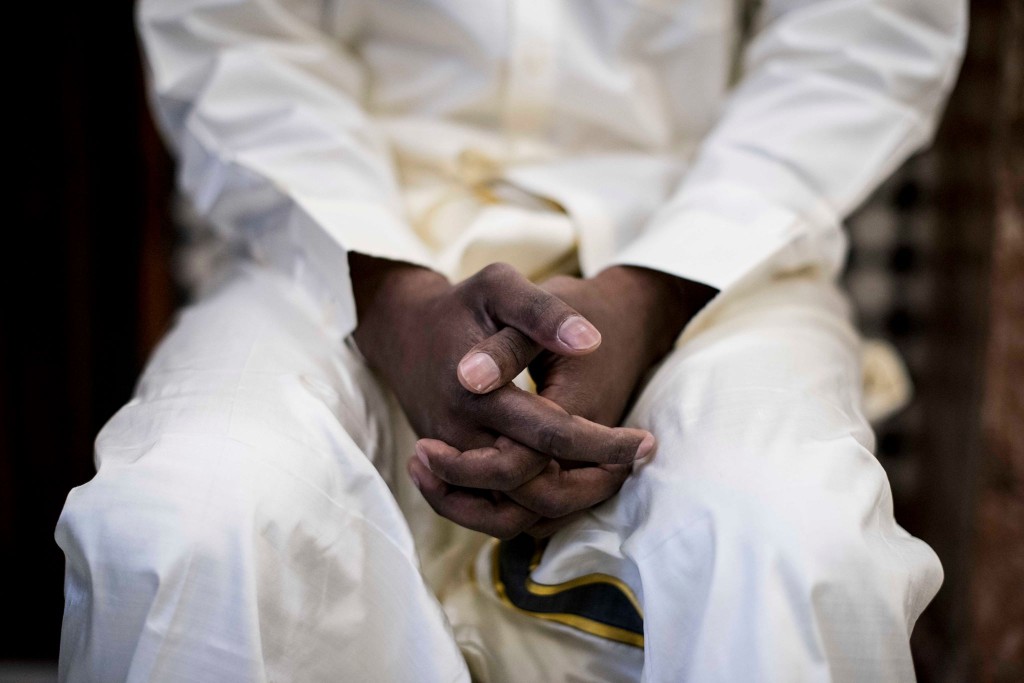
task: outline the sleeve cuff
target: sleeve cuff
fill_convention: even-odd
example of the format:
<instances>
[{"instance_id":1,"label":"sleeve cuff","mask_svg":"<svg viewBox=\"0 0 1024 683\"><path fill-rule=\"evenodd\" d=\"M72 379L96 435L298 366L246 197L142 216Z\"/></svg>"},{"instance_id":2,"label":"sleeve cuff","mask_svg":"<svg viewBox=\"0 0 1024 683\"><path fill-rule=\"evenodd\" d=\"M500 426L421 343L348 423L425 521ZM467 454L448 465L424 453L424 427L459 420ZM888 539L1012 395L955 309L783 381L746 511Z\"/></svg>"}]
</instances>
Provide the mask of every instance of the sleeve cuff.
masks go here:
<instances>
[{"instance_id":1,"label":"sleeve cuff","mask_svg":"<svg viewBox=\"0 0 1024 683\"><path fill-rule=\"evenodd\" d=\"M837 221L826 215L804 216L743 186L719 184L688 192L686 202L672 205L657 215L644 232L603 266L628 265L653 269L713 287L719 292L688 325L684 337L688 336L736 293L777 274L812 268L824 275L833 275L841 269L846 251L846 239Z\"/></svg>"},{"instance_id":2,"label":"sleeve cuff","mask_svg":"<svg viewBox=\"0 0 1024 683\"><path fill-rule=\"evenodd\" d=\"M770 275L773 271L794 269L815 265L836 272L841 266L846 243L834 218L822 215L804 216L741 185L718 184L687 193L686 201L669 207L657 215L642 234L611 259L610 265L636 265L654 269L708 285L724 292L734 289L747 281Z\"/></svg>"},{"instance_id":3,"label":"sleeve cuff","mask_svg":"<svg viewBox=\"0 0 1024 683\"><path fill-rule=\"evenodd\" d=\"M432 267L430 253L401 221L382 208L351 202L332 202L328 205L292 204L290 214L280 229L268 230L249 242L254 259L272 267L291 279L316 299L327 313L327 323L343 338L352 332L357 324L356 308L348 265L348 252L354 251L372 256Z\"/></svg>"}]
</instances>

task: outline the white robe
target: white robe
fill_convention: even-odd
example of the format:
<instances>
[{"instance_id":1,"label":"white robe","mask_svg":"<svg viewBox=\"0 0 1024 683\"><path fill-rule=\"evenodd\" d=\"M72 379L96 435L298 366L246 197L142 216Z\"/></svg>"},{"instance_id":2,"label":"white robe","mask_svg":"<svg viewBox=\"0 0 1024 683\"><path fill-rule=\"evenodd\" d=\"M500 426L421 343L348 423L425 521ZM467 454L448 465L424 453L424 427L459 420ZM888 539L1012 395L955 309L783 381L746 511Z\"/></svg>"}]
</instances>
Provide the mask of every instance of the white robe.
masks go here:
<instances>
[{"instance_id":1,"label":"white robe","mask_svg":"<svg viewBox=\"0 0 1024 683\"><path fill-rule=\"evenodd\" d=\"M264 266L232 266L200 301L187 309L151 360L132 401L109 422L97 440L98 475L70 493L56 536L68 559L60 673L66 681L465 681L470 669L480 681L868 681L913 680L908 634L941 583L941 566L930 548L895 525L888 481L872 453L873 435L860 410L858 343L841 296L826 279L784 277L719 310L690 332L653 375L625 423L653 431L660 443L655 457L635 471L618 494L554 536L528 577L535 585L553 587L529 616L503 595L524 584L497 589L491 541L436 517L403 472L415 438L394 400L370 372L351 343L338 344L330 308ZM549 620L561 587L587 581L625 586L610 598L634 597L642 619L639 640L599 626L622 624L606 611L609 594L598 596L597 619Z\"/></svg>"},{"instance_id":2,"label":"white robe","mask_svg":"<svg viewBox=\"0 0 1024 683\"><path fill-rule=\"evenodd\" d=\"M873 437L861 411L859 343L833 279L844 255L840 219L906 156L927 141L957 68L965 27L963 3L955 0L766 1L741 49L733 4L709 0L275 2L271 0L147 0L139 15L158 115L180 158L181 187L226 243L244 245L252 258L221 267L152 358L132 401L111 420L97 440L97 477L71 493L56 532L68 561L60 667L64 680L243 680L454 681L566 681L912 680L908 639L915 620L942 582L935 553L895 525L886 475L872 455ZM403 474L413 437L400 411L346 338L356 324L346 259L348 250L425 264L457 279L494 260L509 261L534 278L578 262L585 276L613 263L643 265L709 284L721 290L650 379L626 422L655 433L660 449L613 498L557 534L537 557L526 559L435 517ZM620 612L556 611L580 586Z\"/></svg>"},{"instance_id":3,"label":"white robe","mask_svg":"<svg viewBox=\"0 0 1024 683\"><path fill-rule=\"evenodd\" d=\"M493 261L510 261L529 275L539 275L576 249L584 276L616 262L644 266L710 285L727 295L777 272L812 267L834 274L844 259L843 217L905 159L929 140L959 67L967 30L964 0L766 0L757 3L693 0L141 0L137 14L157 117L179 159L179 184L199 211L229 241L239 243L331 302L344 332L356 324L345 253L349 250L426 265L460 278ZM569 219L557 227L513 219L476 221L480 200L499 208L510 186L567 212ZM742 23L748 3L761 8Z\"/></svg>"}]
</instances>

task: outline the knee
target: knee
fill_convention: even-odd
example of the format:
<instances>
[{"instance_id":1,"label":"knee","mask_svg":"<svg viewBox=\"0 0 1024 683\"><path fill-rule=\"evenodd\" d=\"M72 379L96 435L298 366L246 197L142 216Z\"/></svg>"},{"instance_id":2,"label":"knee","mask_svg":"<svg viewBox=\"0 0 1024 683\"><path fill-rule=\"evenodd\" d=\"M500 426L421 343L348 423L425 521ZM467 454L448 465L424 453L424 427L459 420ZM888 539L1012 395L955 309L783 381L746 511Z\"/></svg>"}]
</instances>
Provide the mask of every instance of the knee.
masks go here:
<instances>
[{"instance_id":1,"label":"knee","mask_svg":"<svg viewBox=\"0 0 1024 683\"><path fill-rule=\"evenodd\" d=\"M716 530L717 542L723 561L750 563L777 573L770 581L779 581L794 602L806 604L814 612L856 612L870 606L901 617L908 630L941 585L943 569L929 546L905 532L895 521L889 484L882 466L860 443L851 438L831 443L794 447L792 466L783 467L768 461L711 488L702 497Z\"/></svg>"},{"instance_id":2,"label":"knee","mask_svg":"<svg viewBox=\"0 0 1024 683\"><path fill-rule=\"evenodd\" d=\"M181 580L186 572L231 594L225 600L242 599L247 586L236 577L253 578L253 569L318 556L321 546L352 530L366 516L383 528L402 528L401 513L373 465L353 446L341 452L325 451L300 442L269 427L224 433L204 433L202 424L178 422L179 429L162 429L140 445L125 438L134 432L117 423L131 419L131 410L117 416L96 442L100 467L93 480L70 493L59 523L56 536L67 557L69 582L78 579L93 592L117 584L148 595Z\"/></svg>"},{"instance_id":3,"label":"knee","mask_svg":"<svg viewBox=\"0 0 1024 683\"><path fill-rule=\"evenodd\" d=\"M676 524L705 515L721 533L742 540L748 547L760 547L817 574L846 576L853 567L869 564L888 554L886 542L902 534L894 521L889 483L884 471L871 451L873 439L867 425L856 414L800 394L753 390L712 399L682 412L667 404L660 409L667 416L653 424L660 443L658 456L639 475L647 481L646 498Z\"/></svg>"},{"instance_id":4,"label":"knee","mask_svg":"<svg viewBox=\"0 0 1024 683\"><path fill-rule=\"evenodd\" d=\"M225 465L239 445L194 438L161 438L130 458L105 461L92 481L70 492L58 524L57 539L67 556L69 579L76 573L94 591L155 592L162 581L182 574L188 564L205 558L238 556L242 540L250 536L257 496L238 475L233 486L226 486L226 476L233 468Z\"/></svg>"},{"instance_id":5,"label":"knee","mask_svg":"<svg viewBox=\"0 0 1024 683\"><path fill-rule=\"evenodd\" d=\"M869 449L870 439L835 418L834 410L792 410L771 425L759 425L756 434L733 423L712 430L705 425L695 425L674 440L662 438L662 450L634 484L649 510L644 517L655 519L651 526L665 525L656 535L662 539L673 533L685 533L685 525L705 520L715 555L743 564L754 556L779 567L819 591L834 591L852 598L875 590L905 592L910 615L916 616L941 584L942 571L934 552L924 543L908 534L895 523L890 489L886 474Z\"/></svg>"},{"instance_id":6,"label":"knee","mask_svg":"<svg viewBox=\"0 0 1024 683\"><path fill-rule=\"evenodd\" d=\"M266 556L261 507L274 500L269 487L254 484L238 464L252 455L239 445L205 438L164 436L131 457L105 460L93 480L70 493L56 529L57 542L66 555L65 606L61 648L62 667L71 667L70 680L125 680L129 670L148 671L165 640L172 647L202 649L202 634L236 625L257 598L254 574L261 558Z\"/></svg>"}]
</instances>

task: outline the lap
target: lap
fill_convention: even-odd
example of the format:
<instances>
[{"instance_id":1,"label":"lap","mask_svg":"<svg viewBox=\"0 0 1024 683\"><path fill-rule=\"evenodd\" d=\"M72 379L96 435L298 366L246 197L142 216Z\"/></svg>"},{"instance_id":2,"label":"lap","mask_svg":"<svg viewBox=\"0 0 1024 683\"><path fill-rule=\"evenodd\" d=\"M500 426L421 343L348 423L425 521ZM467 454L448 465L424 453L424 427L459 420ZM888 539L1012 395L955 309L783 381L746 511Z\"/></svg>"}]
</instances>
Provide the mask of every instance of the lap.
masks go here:
<instances>
[{"instance_id":1,"label":"lap","mask_svg":"<svg viewBox=\"0 0 1024 683\"><path fill-rule=\"evenodd\" d=\"M653 528L662 518L675 520L673 527L702 514L706 506L728 503L728 507L758 507L777 512L785 503L832 490L839 499L850 481L839 476L841 471L873 478L877 487L886 483L882 469L873 456L874 435L861 410L860 341L850 322L845 298L830 282L808 278L782 279L725 306L691 335L659 367L640 396L626 423L651 429L659 439L659 453L627 483L624 499L646 500L645 519L624 519L621 523L644 533L645 543L658 544L662 533Z\"/></svg>"},{"instance_id":2,"label":"lap","mask_svg":"<svg viewBox=\"0 0 1024 683\"><path fill-rule=\"evenodd\" d=\"M152 667L172 635L195 650L187 634L236 629L251 651L238 653L248 667L270 660L293 672L303 663L381 660L377 675L387 677L388 667L417 666L424 681L463 666L436 601L422 583L416 553L427 560L427 578L436 588L447 582L444 601L457 638L480 680L559 678L556 670L579 673L599 662L606 680L633 680L645 666L648 676L680 678L725 654L763 621L751 617L751 601L773 620L790 619L783 633L808 633L806 648L857 658L866 638L837 639L815 620L814 586L826 586L826 605L841 612L852 608L831 587L845 584L892 613L884 628L906 629L930 598L941 576L930 550L894 525L886 477L872 455L873 436L860 411L859 342L847 319L844 298L828 283L807 278L784 280L734 300L694 327L649 379L626 423L651 430L659 440L659 452L629 478L621 493L554 536L528 568L530 581L547 595L606 576L636 603L641 625L612 639L592 621L542 619L511 604L491 547L482 552L468 572L449 571L480 544L477 536L438 522L403 475L414 438L400 411L354 350L335 334L320 308L276 276L254 267L238 270L211 294L184 312L147 367L132 401L105 427L97 442L98 477L70 495L57 535L68 557L69 604L62 648L81 653L98 646L87 628L131 629L113 622L132 612L139 631L164 634L122 644ZM804 647L766 635L729 669L736 679L758 671L763 653ZM287 651L300 641L331 654L297 661ZM873 588L881 572L897 578L885 596ZM96 601L136 600L134 612ZM387 642L404 634L403 652L389 654ZM379 642L361 652L377 623ZM767 567L785 567L777 587Z\"/></svg>"},{"instance_id":3,"label":"lap","mask_svg":"<svg viewBox=\"0 0 1024 683\"><path fill-rule=\"evenodd\" d=\"M636 468L617 496L596 508L550 541L544 563L551 568L560 549L596 529L615 529L615 537L630 553L641 555L707 512L708 507L741 510L757 507L777 496L766 509L810 495L844 490L849 480L835 478L842 473L869 473L882 485L885 477L872 454L874 436L860 409L860 341L849 321L845 297L830 283L806 277L778 281L725 305L686 334L675 350L657 367L642 390L624 424L653 431L659 442L654 458Z\"/></svg>"}]
</instances>

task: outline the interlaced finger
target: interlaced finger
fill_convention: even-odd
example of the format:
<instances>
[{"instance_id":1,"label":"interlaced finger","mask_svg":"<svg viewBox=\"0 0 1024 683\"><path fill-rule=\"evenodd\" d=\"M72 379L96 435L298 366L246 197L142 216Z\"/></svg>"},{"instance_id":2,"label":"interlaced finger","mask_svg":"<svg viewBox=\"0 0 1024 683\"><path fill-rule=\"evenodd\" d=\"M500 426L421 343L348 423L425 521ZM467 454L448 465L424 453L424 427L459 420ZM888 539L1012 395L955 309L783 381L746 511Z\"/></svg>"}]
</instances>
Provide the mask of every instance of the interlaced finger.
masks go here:
<instances>
[{"instance_id":1,"label":"interlaced finger","mask_svg":"<svg viewBox=\"0 0 1024 683\"><path fill-rule=\"evenodd\" d=\"M502 494L462 488L450 485L434 475L417 457L411 457L408 466L409 474L429 505L440 515L464 527L503 539L512 538L533 525L540 519L539 515L522 507Z\"/></svg>"},{"instance_id":2,"label":"interlaced finger","mask_svg":"<svg viewBox=\"0 0 1024 683\"><path fill-rule=\"evenodd\" d=\"M451 485L499 491L508 491L518 488L541 473L551 458L501 435L495 441L493 446L469 450L463 452L441 441L432 439L422 439L416 443L416 454L434 475Z\"/></svg>"},{"instance_id":3,"label":"interlaced finger","mask_svg":"<svg viewBox=\"0 0 1024 683\"><path fill-rule=\"evenodd\" d=\"M513 327L504 327L494 334L475 345L461 358L457 371L460 383L468 390L480 394L485 394L512 381L539 353L543 347L528 336Z\"/></svg>"},{"instance_id":4,"label":"interlaced finger","mask_svg":"<svg viewBox=\"0 0 1024 683\"><path fill-rule=\"evenodd\" d=\"M632 428L603 426L578 416L571 415L552 401L509 385L487 395L476 397L475 416L481 425L543 454L563 459L602 464L627 464L651 454L655 446L655 438L650 432Z\"/></svg>"},{"instance_id":5,"label":"interlaced finger","mask_svg":"<svg viewBox=\"0 0 1024 683\"><path fill-rule=\"evenodd\" d=\"M621 487L632 467L626 465L611 465L583 467L564 469L555 461L551 461L543 472L517 489L507 493L508 497L525 508L533 511L546 518L559 518L580 511L589 509L613 496Z\"/></svg>"}]
</instances>

